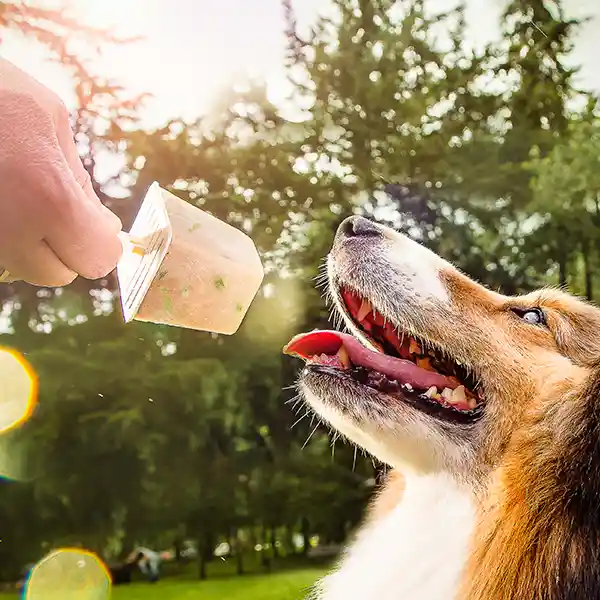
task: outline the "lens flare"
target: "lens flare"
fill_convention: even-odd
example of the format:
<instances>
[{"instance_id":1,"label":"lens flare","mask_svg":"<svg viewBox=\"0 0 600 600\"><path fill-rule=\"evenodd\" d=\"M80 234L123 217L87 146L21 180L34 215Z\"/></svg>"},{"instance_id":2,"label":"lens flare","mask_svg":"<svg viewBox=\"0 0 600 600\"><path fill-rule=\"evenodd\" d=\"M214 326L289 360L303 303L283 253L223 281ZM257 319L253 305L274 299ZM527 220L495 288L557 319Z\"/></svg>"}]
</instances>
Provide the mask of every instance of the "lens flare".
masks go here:
<instances>
[{"instance_id":1,"label":"lens flare","mask_svg":"<svg viewBox=\"0 0 600 600\"><path fill-rule=\"evenodd\" d=\"M4 347L0 347L0 433L21 425L30 417L36 402L38 388L37 377L33 369L21 354L11 349Z\"/></svg>"},{"instance_id":2,"label":"lens flare","mask_svg":"<svg viewBox=\"0 0 600 600\"><path fill-rule=\"evenodd\" d=\"M43 559L32 569L26 585L24 596L25 600L106 600L110 597L111 587L111 578L105 565L95 554L76 548L64 548L52 552Z\"/></svg>"}]
</instances>

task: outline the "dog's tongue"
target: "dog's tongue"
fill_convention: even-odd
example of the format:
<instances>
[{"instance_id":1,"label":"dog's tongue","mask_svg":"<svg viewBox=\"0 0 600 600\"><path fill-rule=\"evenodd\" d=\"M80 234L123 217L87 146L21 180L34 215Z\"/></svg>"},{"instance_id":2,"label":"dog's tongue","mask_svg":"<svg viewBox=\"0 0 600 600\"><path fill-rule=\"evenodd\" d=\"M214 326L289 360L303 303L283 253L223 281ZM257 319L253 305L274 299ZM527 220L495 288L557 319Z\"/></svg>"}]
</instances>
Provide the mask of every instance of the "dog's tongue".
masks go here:
<instances>
[{"instance_id":1,"label":"dog's tongue","mask_svg":"<svg viewBox=\"0 0 600 600\"><path fill-rule=\"evenodd\" d=\"M383 374L389 378L404 383L408 383L417 389L427 389L432 386L436 386L440 390L446 387L453 389L459 385L456 381L438 373L429 371L418 366L413 362L390 356L367 349L353 336L330 330L319 330L295 336L283 350L286 354L299 357L304 360L310 360L316 356L324 355L335 356L343 345L353 365L364 367Z\"/></svg>"}]
</instances>

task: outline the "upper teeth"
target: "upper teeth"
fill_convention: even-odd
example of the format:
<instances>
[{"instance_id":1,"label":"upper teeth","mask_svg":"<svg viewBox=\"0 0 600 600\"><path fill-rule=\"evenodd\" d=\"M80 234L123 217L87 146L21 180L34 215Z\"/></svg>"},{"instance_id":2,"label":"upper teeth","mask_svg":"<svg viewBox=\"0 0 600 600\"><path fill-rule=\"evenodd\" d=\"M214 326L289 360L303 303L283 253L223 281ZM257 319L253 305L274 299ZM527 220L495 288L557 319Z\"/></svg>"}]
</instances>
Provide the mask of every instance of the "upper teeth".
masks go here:
<instances>
[{"instance_id":1,"label":"upper teeth","mask_svg":"<svg viewBox=\"0 0 600 600\"><path fill-rule=\"evenodd\" d=\"M342 345L338 351L337 353L337 357L338 357L342 366L347 368L351 366L351 362L347 351L343 345Z\"/></svg>"},{"instance_id":2,"label":"upper teeth","mask_svg":"<svg viewBox=\"0 0 600 600\"><path fill-rule=\"evenodd\" d=\"M360 307L357 313L356 317L357 321L361 322L363 320L373 311L371 303L367 299L363 299Z\"/></svg>"},{"instance_id":3,"label":"upper teeth","mask_svg":"<svg viewBox=\"0 0 600 600\"><path fill-rule=\"evenodd\" d=\"M410 340L409 347L409 353L412 354L422 354L422 351L419 345L415 340L411 338Z\"/></svg>"}]
</instances>

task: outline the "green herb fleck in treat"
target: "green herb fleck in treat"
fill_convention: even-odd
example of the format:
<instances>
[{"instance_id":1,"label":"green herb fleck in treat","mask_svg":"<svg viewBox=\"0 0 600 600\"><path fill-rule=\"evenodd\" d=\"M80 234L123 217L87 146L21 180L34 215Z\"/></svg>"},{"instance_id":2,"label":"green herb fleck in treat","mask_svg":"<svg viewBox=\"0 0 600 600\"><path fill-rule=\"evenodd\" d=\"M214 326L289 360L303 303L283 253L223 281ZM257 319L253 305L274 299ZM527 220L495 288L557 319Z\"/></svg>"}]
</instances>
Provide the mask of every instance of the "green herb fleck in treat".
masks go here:
<instances>
[{"instance_id":1,"label":"green herb fleck in treat","mask_svg":"<svg viewBox=\"0 0 600 600\"><path fill-rule=\"evenodd\" d=\"M162 268L161 268L158 273L157 276L157 281L159 281L163 279L166 276L168 272L166 269Z\"/></svg>"},{"instance_id":2,"label":"green herb fleck in treat","mask_svg":"<svg viewBox=\"0 0 600 600\"><path fill-rule=\"evenodd\" d=\"M184 287L181 293L183 297L188 297L189 295L189 289L188 287Z\"/></svg>"},{"instance_id":3,"label":"green herb fleck in treat","mask_svg":"<svg viewBox=\"0 0 600 600\"><path fill-rule=\"evenodd\" d=\"M201 223L197 222L190 227L189 232L193 232L197 229L201 227Z\"/></svg>"},{"instance_id":4,"label":"green herb fleck in treat","mask_svg":"<svg viewBox=\"0 0 600 600\"><path fill-rule=\"evenodd\" d=\"M236 311L239 312L243 312L244 308L243 305L238 303L237 305L236 303Z\"/></svg>"},{"instance_id":5,"label":"green herb fleck in treat","mask_svg":"<svg viewBox=\"0 0 600 600\"><path fill-rule=\"evenodd\" d=\"M225 283L222 277L219 277L215 279L215 286L217 289L221 289L225 288Z\"/></svg>"}]
</instances>

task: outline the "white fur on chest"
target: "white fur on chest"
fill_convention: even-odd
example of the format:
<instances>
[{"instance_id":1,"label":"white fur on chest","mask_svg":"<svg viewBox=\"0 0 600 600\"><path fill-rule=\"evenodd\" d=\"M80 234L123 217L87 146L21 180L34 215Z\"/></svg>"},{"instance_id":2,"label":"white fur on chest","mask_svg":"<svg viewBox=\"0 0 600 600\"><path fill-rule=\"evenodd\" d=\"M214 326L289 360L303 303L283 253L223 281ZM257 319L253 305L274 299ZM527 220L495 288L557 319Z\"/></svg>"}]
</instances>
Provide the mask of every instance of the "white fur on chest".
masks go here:
<instances>
[{"instance_id":1,"label":"white fur on chest","mask_svg":"<svg viewBox=\"0 0 600 600\"><path fill-rule=\"evenodd\" d=\"M473 501L469 494L448 477L440 475L430 476L414 475L407 478L405 493L397 507L386 517L364 527L346 552L337 570L325 578L320 584L315 597L321 600L453 600L467 556L468 546L474 524L475 512Z\"/></svg>"}]
</instances>

